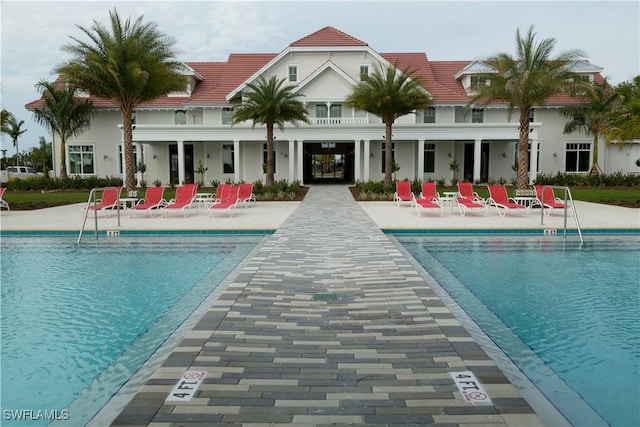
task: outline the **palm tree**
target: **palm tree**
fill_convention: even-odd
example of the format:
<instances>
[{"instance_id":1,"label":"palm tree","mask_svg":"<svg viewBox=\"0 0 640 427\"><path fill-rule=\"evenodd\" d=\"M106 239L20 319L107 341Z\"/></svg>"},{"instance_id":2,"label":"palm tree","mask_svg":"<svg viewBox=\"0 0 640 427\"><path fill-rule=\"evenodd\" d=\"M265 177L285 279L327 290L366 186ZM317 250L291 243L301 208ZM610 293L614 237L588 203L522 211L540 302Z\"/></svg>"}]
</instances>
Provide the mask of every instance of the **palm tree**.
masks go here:
<instances>
[{"instance_id":1,"label":"palm tree","mask_svg":"<svg viewBox=\"0 0 640 427\"><path fill-rule=\"evenodd\" d=\"M622 142L640 139L640 74L627 82L623 82L616 86L615 90L618 95L618 100L611 112L610 117L610 125L605 131L606 142L610 143L614 141Z\"/></svg>"},{"instance_id":2,"label":"palm tree","mask_svg":"<svg viewBox=\"0 0 640 427\"><path fill-rule=\"evenodd\" d=\"M134 21L128 19L123 22L115 9L110 14L110 29L95 21L91 29L79 27L90 40L85 42L73 37L75 44L66 45L62 49L72 55L72 59L59 65L56 70L68 83L94 96L112 101L121 109L126 174L125 185L128 190L134 190L136 183L132 139L132 115L136 107L143 103L165 95L171 92L184 90L187 83L186 77L181 74L182 64L176 60L172 40L158 31L156 23L143 23L142 15Z\"/></svg>"},{"instance_id":3,"label":"palm tree","mask_svg":"<svg viewBox=\"0 0 640 427\"><path fill-rule=\"evenodd\" d=\"M233 124L250 120L253 122L253 129L258 124L266 125L267 137L266 186L274 185L274 152L273 147L274 133L274 125L278 125L279 129L283 130L285 122L299 122L309 123L307 111L303 103L297 99L303 95L294 92L295 86L289 85L283 86L285 79L278 80L274 75L267 80L263 75L255 82L247 84L247 91L242 93L242 103L234 109Z\"/></svg>"},{"instance_id":4,"label":"palm tree","mask_svg":"<svg viewBox=\"0 0 640 427\"><path fill-rule=\"evenodd\" d=\"M8 110L4 109L2 109L0 115L0 133L8 133L8 127L9 119L12 115Z\"/></svg>"},{"instance_id":5,"label":"palm tree","mask_svg":"<svg viewBox=\"0 0 640 427\"><path fill-rule=\"evenodd\" d=\"M15 166L19 165L19 155L18 138L28 130L26 129L22 129L22 125L24 125L24 120L17 121L17 120L13 114L9 114L6 125L6 131L5 133L11 137L13 144L16 148L16 155Z\"/></svg>"},{"instance_id":6,"label":"palm tree","mask_svg":"<svg viewBox=\"0 0 640 427\"><path fill-rule=\"evenodd\" d=\"M66 141L71 137L80 134L89 127L91 118L94 110L91 101L87 98L81 98L77 96L77 89L69 84L60 89L53 83L42 80L36 84L37 90L41 93L43 101L42 105L33 109L34 120L38 123L45 126L54 134L60 135L60 178L67 178L66 161Z\"/></svg>"},{"instance_id":7,"label":"palm tree","mask_svg":"<svg viewBox=\"0 0 640 427\"><path fill-rule=\"evenodd\" d=\"M598 164L598 141L609 125L610 112L615 104L618 95L608 83L605 78L601 83L593 83L585 85L581 85L578 92L581 99L580 104L567 106L563 108L563 115L571 120L565 124L564 133L570 133L576 130L582 130L587 134L593 136L593 162L589 173L593 175L601 174L602 172Z\"/></svg>"},{"instance_id":8,"label":"palm tree","mask_svg":"<svg viewBox=\"0 0 640 427\"><path fill-rule=\"evenodd\" d=\"M431 97L423 87L420 79L412 77L414 73L408 69L400 71L396 64L389 64L385 67L375 66L371 75L364 75L363 80L355 86L345 100L346 105L357 109L366 111L381 118L385 126L385 172L384 185L389 188L392 184L392 127L397 118L431 105Z\"/></svg>"},{"instance_id":9,"label":"palm tree","mask_svg":"<svg viewBox=\"0 0 640 427\"><path fill-rule=\"evenodd\" d=\"M507 102L509 115L518 107L520 113L519 124L519 135L516 189L526 189L529 183L528 170L529 156L528 152L529 142L529 117L531 109L535 106L544 105L549 98L572 87L576 76L571 70L576 61L585 56L581 50L570 50L553 57L551 55L556 43L555 39L548 38L538 42L532 25L523 38L520 31L516 31L516 57L503 52L482 61L489 69L488 72L479 74L489 83L477 87L477 92L468 103L467 109L475 104L486 105L495 101Z\"/></svg>"}]
</instances>

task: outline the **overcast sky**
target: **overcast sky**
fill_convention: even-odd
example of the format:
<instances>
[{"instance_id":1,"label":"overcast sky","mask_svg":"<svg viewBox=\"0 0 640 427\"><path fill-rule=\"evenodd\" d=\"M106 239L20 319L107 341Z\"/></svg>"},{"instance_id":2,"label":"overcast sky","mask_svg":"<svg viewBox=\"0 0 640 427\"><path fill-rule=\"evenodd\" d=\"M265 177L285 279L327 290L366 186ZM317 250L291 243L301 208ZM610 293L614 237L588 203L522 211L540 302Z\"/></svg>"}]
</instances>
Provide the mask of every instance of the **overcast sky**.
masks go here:
<instances>
[{"instance_id":1,"label":"overcast sky","mask_svg":"<svg viewBox=\"0 0 640 427\"><path fill-rule=\"evenodd\" d=\"M14 1L0 0L1 52L1 105L25 123L26 132L19 139L20 152L36 145L41 135L51 142L51 137L46 130L33 122L31 114L23 105L39 97L34 85L41 79L54 80L53 68L67 58L61 47L72 42L70 36L85 38L76 25L90 28L94 20L108 25L109 11L116 7L121 17L143 17L145 21L157 22L159 30L175 39L180 61L224 61L230 53L242 52L279 53L292 42L327 26L332 26L365 42L377 52L425 52L430 60L467 60L482 59L499 52L515 53L515 29L525 32L533 24L539 39L556 38L555 54L572 49L584 50L590 62L604 68L603 73L614 85L640 74L640 2L634 1L426 1L173 1ZM15 149L10 139L2 135L2 148L12 155Z\"/></svg>"}]
</instances>

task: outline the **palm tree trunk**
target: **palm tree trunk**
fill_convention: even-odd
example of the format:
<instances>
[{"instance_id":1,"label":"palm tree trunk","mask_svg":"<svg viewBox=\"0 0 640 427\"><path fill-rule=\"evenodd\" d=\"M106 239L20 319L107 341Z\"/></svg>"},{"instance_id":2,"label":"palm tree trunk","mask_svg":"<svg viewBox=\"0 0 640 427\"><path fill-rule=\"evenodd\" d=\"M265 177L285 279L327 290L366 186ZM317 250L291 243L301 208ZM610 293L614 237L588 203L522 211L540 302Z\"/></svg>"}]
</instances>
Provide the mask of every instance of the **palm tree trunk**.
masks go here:
<instances>
[{"instance_id":1,"label":"palm tree trunk","mask_svg":"<svg viewBox=\"0 0 640 427\"><path fill-rule=\"evenodd\" d=\"M19 166L19 154L18 141L16 137L13 141L14 144L16 148L16 156L15 165L18 166Z\"/></svg>"},{"instance_id":2,"label":"palm tree trunk","mask_svg":"<svg viewBox=\"0 0 640 427\"><path fill-rule=\"evenodd\" d=\"M266 177L266 186L274 186L274 152L273 148L274 129L273 124L267 124L267 144Z\"/></svg>"},{"instance_id":3,"label":"palm tree trunk","mask_svg":"<svg viewBox=\"0 0 640 427\"><path fill-rule=\"evenodd\" d=\"M60 145L60 178L62 179L66 179L67 177L66 162L66 140L65 138L61 138Z\"/></svg>"},{"instance_id":4,"label":"palm tree trunk","mask_svg":"<svg viewBox=\"0 0 640 427\"><path fill-rule=\"evenodd\" d=\"M529 110L525 111L521 111L519 133L518 156L518 167L516 183L516 189L520 190L527 189L529 185L529 174L528 170L529 158Z\"/></svg>"},{"instance_id":5,"label":"palm tree trunk","mask_svg":"<svg viewBox=\"0 0 640 427\"><path fill-rule=\"evenodd\" d=\"M599 155L598 142L598 136L594 134L593 147L593 160L592 165L589 172L589 175L598 175L602 173L602 171L599 166L598 159Z\"/></svg>"},{"instance_id":6,"label":"palm tree trunk","mask_svg":"<svg viewBox=\"0 0 640 427\"><path fill-rule=\"evenodd\" d=\"M385 120L385 168L384 187L391 187L392 183L392 126L393 122L389 120Z\"/></svg>"},{"instance_id":7,"label":"palm tree trunk","mask_svg":"<svg viewBox=\"0 0 640 427\"><path fill-rule=\"evenodd\" d=\"M135 164L133 155L132 134L132 126L131 122L132 112L130 109L122 109L123 119L123 148L124 152L125 176L125 186L127 191L132 191L136 189Z\"/></svg>"}]
</instances>

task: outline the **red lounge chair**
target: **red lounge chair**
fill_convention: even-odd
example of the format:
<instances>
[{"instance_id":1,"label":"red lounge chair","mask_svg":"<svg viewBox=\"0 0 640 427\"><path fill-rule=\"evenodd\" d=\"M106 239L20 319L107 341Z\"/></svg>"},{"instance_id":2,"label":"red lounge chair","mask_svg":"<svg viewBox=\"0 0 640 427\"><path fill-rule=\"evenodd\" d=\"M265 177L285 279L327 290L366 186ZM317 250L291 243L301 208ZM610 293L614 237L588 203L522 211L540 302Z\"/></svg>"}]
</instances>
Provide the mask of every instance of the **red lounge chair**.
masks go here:
<instances>
[{"instance_id":1,"label":"red lounge chair","mask_svg":"<svg viewBox=\"0 0 640 427\"><path fill-rule=\"evenodd\" d=\"M472 200L465 197L457 197L456 201L460 215L464 217L468 209L469 210L480 211L486 216L488 211L486 204L482 203L477 200Z\"/></svg>"},{"instance_id":2,"label":"red lounge chair","mask_svg":"<svg viewBox=\"0 0 640 427\"><path fill-rule=\"evenodd\" d=\"M123 187L107 187L103 190L101 199L97 199L95 206L92 200L88 200L87 210L95 210L96 216L98 211L105 211L105 216L108 217L111 210L119 208L120 200L120 195Z\"/></svg>"},{"instance_id":3,"label":"red lounge chair","mask_svg":"<svg viewBox=\"0 0 640 427\"><path fill-rule=\"evenodd\" d=\"M176 190L175 199L170 200L166 205L162 207L162 214L164 218L169 212L176 211L182 211L185 217L188 215L188 210L191 208L196 196L197 188L197 184L184 184L183 186L179 186Z\"/></svg>"},{"instance_id":4,"label":"red lounge chair","mask_svg":"<svg viewBox=\"0 0 640 427\"><path fill-rule=\"evenodd\" d=\"M511 198L509 198L505 185L489 185L488 188L490 197L487 200L487 204L495 206L500 216L504 217L508 211L522 212L525 216L529 214L529 208L521 204L517 203Z\"/></svg>"},{"instance_id":5,"label":"red lounge chair","mask_svg":"<svg viewBox=\"0 0 640 427\"><path fill-rule=\"evenodd\" d=\"M239 188L240 187L226 184L222 190L220 200L216 202L210 207L209 212L209 216L211 216L217 211L227 211L230 217L232 217L238 204L242 203L241 202L238 196L239 194Z\"/></svg>"},{"instance_id":6,"label":"red lounge chair","mask_svg":"<svg viewBox=\"0 0 640 427\"><path fill-rule=\"evenodd\" d=\"M422 182L421 189L422 190L418 199L414 198L412 203L415 204L418 216L421 216L422 212L427 209L435 210L439 209L441 218L444 214L444 210L440 201L438 192L436 190L436 186L435 182Z\"/></svg>"},{"instance_id":7,"label":"red lounge chair","mask_svg":"<svg viewBox=\"0 0 640 427\"><path fill-rule=\"evenodd\" d=\"M240 183L238 191L238 199L239 203L242 203L243 207L246 208L248 207L250 202L255 202L256 198L252 191L253 189L253 183Z\"/></svg>"},{"instance_id":8,"label":"red lounge chair","mask_svg":"<svg viewBox=\"0 0 640 427\"><path fill-rule=\"evenodd\" d=\"M417 213L419 218L424 210L439 210L441 218L444 214L444 209L437 200L438 199L431 200L424 198L414 199L415 204Z\"/></svg>"},{"instance_id":9,"label":"red lounge chair","mask_svg":"<svg viewBox=\"0 0 640 427\"><path fill-rule=\"evenodd\" d=\"M394 200L399 207L401 202L410 202L411 204L414 197L411 191L411 185L410 181L396 181L396 190L394 194Z\"/></svg>"},{"instance_id":10,"label":"red lounge chair","mask_svg":"<svg viewBox=\"0 0 640 427\"><path fill-rule=\"evenodd\" d=\"M132 218L136 211L145 211L152 216L154 212L166 204L166 202L163 197L164 191L164 187L148 187L146 191L145 198L141 200L135 205L129 209L129 214Z\"/></svg>"},{"instance_id":11,"label":"red lounge chair","mask_svg":"<svg viewBox=\"0 0 640 427\"><path fill-rule=\"evenodd\" d=\"M533 185L536 193L536 198L533 202L534 205L542 206L542 209L547 208L547 210L543 211L544 215L548 216L553 209L565 209L565 203L561 199L556 197L553 188L548 186L540 185Z\"/></svg>"},{"instance_id":12,"label":"red lounge chair","mask_svg":"<svg viewBox=\"0 0 640 427\"><path fill-rule=\"evenodd\" d=\"M431 200L431 201L440 199L440 196L436 189L436 182L421 182L421 189L420 198Z\"/></svg>"},{"instance_id":13,"label":"red lounge chair","mask_svg":"<svg viewBox=\"0 0 640 427\"><path fill-rule=\"evenodd\" d=\"M6 192L7 188L5 187L0 187L0 210L4 208L5 210L6 208L8 212L10 212L10 208L8 203L3 199L4 195Z\"/></svg>"},{"instance_id":14,"label":"red lounge chair","mask_svg":"<svg viewBox=\"0 0 640 427\"><path fill-rule=\"evenodd\" d=\"M463 197L469 200L484 204L485 200L478 195L473 189L473 184L470 182L458 182L457 184L458 190L460 197Z\"/></svg>"}]
</instances>

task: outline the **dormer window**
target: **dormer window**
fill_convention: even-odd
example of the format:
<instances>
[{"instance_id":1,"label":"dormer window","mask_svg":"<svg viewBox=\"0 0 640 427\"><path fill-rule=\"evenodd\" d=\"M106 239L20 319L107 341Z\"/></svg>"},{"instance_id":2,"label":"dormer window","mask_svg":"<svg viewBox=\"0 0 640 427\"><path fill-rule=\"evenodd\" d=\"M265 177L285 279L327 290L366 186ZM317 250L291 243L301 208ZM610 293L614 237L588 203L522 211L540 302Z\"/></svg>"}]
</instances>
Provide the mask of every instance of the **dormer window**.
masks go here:
<instances>
[{"instance_id":1,"label":"dormer window","mask_svg":"<svg viewBox=\"0 0 640 427\"><path fill-rule=\"evenodd\" d=\"M298 78L298 70L297 66L290 66L288 67L288 71L289 81L292 82L297 82Z\"/></svg>"},{"instance_id":2,"label":"dormer window","mask_svg":"<svg viewBox=\"0 0 640 427\"><path fill-rule=\"evenodd\" d=\"M474 75L470 75L470 89L473 90L477 90L479 87L487 85L487 81L486 77Z\"/></svg>"},{"instance_id":3,"label":"dormer window","mask_svg":"<svg viewBox=\"0 0 640 427\"><path fill-rule=\"evenodd\" d=\"M367 76L368 78L369 73L369 69L368 65L361 65L360 68L360 81L364 81Z\"/></svg>"}]
</instances>

